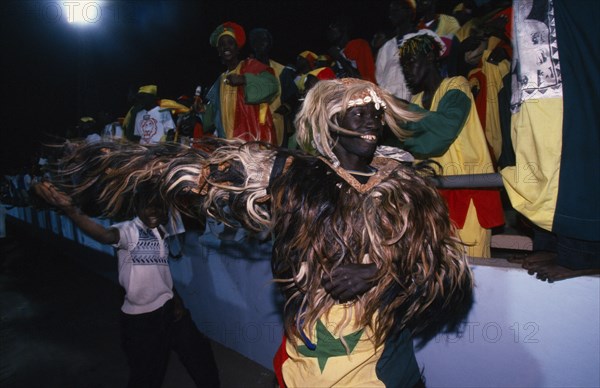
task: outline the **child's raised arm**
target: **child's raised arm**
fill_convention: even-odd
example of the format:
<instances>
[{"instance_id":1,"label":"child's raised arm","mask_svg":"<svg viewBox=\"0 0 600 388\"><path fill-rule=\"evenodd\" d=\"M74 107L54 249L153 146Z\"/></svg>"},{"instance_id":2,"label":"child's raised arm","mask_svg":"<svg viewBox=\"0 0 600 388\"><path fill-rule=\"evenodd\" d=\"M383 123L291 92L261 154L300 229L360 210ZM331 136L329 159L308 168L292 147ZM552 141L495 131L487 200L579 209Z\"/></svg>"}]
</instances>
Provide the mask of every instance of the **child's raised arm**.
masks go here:
<instances>
[{"instance_id":1,"label":"child's raised arm","mask_svg":"<svg viewBox=\"0 0 600 388\"><path fill-rule=\"evenodd\" d=\"M115 228L107 228L101 225L83 213L78 207L74 205L70 196L58 190L50 182L42 182L33 187L34 192L47 203L60 209L85 233L100 243L109 244L114 244L118 243L120 238L119 231Z\"/></svg>"},{"instance_id":2,"label":"child's raised arm","mask_svg":"<svg viewBox=\"0 0 600 388\"><path fill-rule=\"evenodd\" d=\"M134 198L141 185L148 186L163 200L166 206L192 217L202 217L209 216L228 224L240 223L250 230L263 231L270 227L269 186L275 159L281 151L259 142L245 142L239 139L229 140L206 137L196 143L197 149L171 143L144 146L127 142L100 142L76 145L61 159L53 178L58 189L68 193L72 199L84 213L120 220L131 219L134 215Z\"/></svg>"}]
</instances>

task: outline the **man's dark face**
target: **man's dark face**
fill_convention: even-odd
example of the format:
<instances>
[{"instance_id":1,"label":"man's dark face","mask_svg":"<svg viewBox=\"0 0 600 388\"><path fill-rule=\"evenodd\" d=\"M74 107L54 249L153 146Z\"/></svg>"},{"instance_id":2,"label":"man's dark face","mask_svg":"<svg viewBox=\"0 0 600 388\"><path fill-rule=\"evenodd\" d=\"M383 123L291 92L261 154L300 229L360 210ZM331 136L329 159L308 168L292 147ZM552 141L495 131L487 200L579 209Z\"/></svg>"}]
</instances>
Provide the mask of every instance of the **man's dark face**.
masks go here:
<instances>
[{"instance_id":1,"label":"man's dark face","mask_svg":"<svg viewBox=\"0 0 600 388\"><path fill-rule=\"evenodd\" d=\"M417 14L421 15L429 12L433 12L435 9L435 1L433 0L417 0Z\"/></svg>"},{"instance_id":2,"label":"man's dark face","mask_svg":"<svg viewBox=\"0 0 600 388\"><path fill-rule=\"evenodd\" d=\"M137 97L137 101L144 109L149 110L155 106L156 106L156 102L157 98L156 96L148 93L144 93L142 92L143 93L138 93Z\"/></svg>"},{"instance_id":3,"label":"man's dark face","mask_svg":"<svg viewBox=\"0 0 600 388\"><path fill-rule=\"evenodd\" d=\"M409 57L402 57L400 62L402 67L405 80L412 94L416 94L424 90L424 83L429 74L430 65L426 54L417 54Z\"/></svg>"},{"instance_id":4,"label":"man's dark face","mask_svg":"<svg viewBox=\"0 0 600 388\"><path fill-rule=\"evenodd\" d=\"M268 55L271 49L271 41L268 35L264 32L259 32L253 37L252 44L252 48L257 55L258 56Z\"/></svg>"},{"instance_id":5,"label":"man's dark face","mask_svg":"<svg viewBox=\"0 0 600 388\"><path fill-rule=\"evenodd\" d=\"M328 27L326 31L326 38L329 44L333 44L334 45L338 44L342 36L342 32L341 27L338 23L333 23L328 26Z\"/></svg>"},{"instance_id":6,"label":"man's dark face","mask_svg":"<svg viewBox=\"0 0 600 388\"><path fill-rule=\"evenodd\" d=\"M382 135L382 125L383 109L376 109L374 103L370 103L365 105L356 106L348 109L339 123L340 127L356 133L356 137L343 134L336 135L338 143L342 148L341 152L358 156L362 158L368 158L372 157L376 149L378 142Z\"/></svg>"},{"instance_id":7,"label":"man's dark face","mask_svg":"<svg viewBox=\"0 0 600 388\"><path fill-rule=\"evenodd\" d=\"M412 17L412 11L406 3L405 1L391 1L389 7L389 15L388 17L393 26L397 26L401 24L406 21L409 21Z\"/></svg>"},{"instance_id":8,"label":"man's dark face","mask_svg":"<svg viewBox=\"0 0 600 388\"><path fill-rule=\"evenodd\" d=\"M239 51L237 44L235 40L232 36L228 35L224 35L219 38L217 46L217 51L221 59L225 62L230 61L238 57Z\"/></svg>"},{"instance_id":9,"label":"man's dark face","mask_svg":"<svg viewBox=\"0 0 600 388\"><path fill-rule=\"evenodd\" d=\"M141 221L149 228L155 228L161 225L165 225L168 221L168 211L166 207L157 199L151 200L147 203L140 203L143 201L139 198L137 205L137 214Z\"/></svg>"}]
</instances>

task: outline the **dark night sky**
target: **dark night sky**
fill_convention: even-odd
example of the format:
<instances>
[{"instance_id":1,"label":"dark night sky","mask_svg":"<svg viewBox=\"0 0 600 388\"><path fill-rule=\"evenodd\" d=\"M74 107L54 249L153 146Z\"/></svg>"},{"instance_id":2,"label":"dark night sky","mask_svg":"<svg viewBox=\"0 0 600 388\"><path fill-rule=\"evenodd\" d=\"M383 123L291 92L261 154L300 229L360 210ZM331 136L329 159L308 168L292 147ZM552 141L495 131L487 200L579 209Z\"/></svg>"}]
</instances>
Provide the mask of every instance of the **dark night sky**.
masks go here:
<instances>
[{"instance_id":1,"label":"dark night sky","mask_svg":"<svg viewBox=\"0 0 600 388\"><path fill-rule=\"evenodd\" d=\"M326 26L339 10L350 10L355 17L356 37L370 38L378 26L387 26L386 13L387 1L337 1L294 0L262 1L252 0L210 1L100 1L101 14L96 23L83 28L66 23L66 13L59 8L65 1L12 1L3 1L0 7L0 26L2 49L2 84L1 165L4 170L12 166L27 164L46 134L62 134L82 116L96 116L101 109L123 117L129 107L128 93L144 84L158 84L160 98L174 98L182 94L192 94L198 84L208 87L222 70L215 51L208 43L209 34L220 23L229 20L236 21L248 31L256 26L271 29L275 39L273 58L283 63L291 62L297 53L307 49L320 53L327 47L322 37ZM72 8L77 13L77 1ZM90 13L95 20L96 13Z\"/></svg>"}]
</instances>

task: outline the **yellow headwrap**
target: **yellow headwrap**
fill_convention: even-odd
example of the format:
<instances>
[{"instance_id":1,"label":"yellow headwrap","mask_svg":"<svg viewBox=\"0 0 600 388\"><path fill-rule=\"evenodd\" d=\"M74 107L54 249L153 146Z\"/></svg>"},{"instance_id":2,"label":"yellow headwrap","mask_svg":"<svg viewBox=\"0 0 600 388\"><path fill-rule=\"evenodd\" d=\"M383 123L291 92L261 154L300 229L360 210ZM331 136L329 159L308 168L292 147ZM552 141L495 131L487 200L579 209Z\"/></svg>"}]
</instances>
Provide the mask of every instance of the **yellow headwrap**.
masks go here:
<instances>
[{"instance_id":1,"label":"yellow headwrap","mask_svg":"<svg viewBox=\"0 0 600 388\"><path fill-rule=\"evenodd\" d=\"M154 95L156 96L157 92L157 86L155 85L146 85L139 88L138 93L144 93Z\"/></svg>"}]
</instances>

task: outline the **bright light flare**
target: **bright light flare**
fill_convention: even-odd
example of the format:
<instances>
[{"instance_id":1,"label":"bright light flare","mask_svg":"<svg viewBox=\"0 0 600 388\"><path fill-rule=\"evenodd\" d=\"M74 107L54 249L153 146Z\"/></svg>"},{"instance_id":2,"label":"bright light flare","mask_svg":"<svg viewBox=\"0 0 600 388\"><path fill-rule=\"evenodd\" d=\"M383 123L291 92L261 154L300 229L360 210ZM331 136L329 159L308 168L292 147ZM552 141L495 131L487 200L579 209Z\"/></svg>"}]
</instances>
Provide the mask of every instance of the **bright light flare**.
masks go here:
<instances>
[{"instance_id":1,"label":"bright light flare","mask_svg":"<svg viewBox=\"0 0 600 388\"><path fill-rule=\"evenodd\" d=\"M74 24L91 24L98 23L102 17L102 1L63 1L61 3L68 22Z\"/></svg>"}]
</instances>

